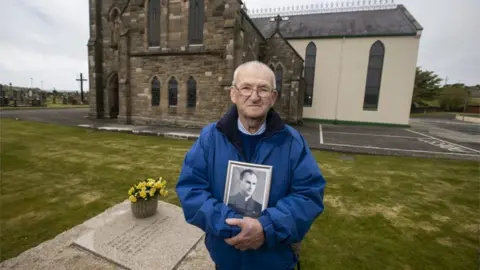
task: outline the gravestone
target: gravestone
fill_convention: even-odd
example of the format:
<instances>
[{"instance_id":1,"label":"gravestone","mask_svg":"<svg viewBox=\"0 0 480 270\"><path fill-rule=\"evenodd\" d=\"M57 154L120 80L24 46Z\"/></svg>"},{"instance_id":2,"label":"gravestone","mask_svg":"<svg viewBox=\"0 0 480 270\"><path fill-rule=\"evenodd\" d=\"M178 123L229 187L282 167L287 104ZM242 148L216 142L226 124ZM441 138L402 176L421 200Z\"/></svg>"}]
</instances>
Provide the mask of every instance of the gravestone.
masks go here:
<instances>
[{"instance_id":1,"label":"gravestone","mask_svg":"<svg viewBox=\"0 0 480 270\"><path fill-rule=\"evenodd\" d=\"M87 225L92 228L73 242L74 245L92 253L96 256L104 259L109 262L128 269L147 269L170 270L175 267L203 236L203 232L197 228L186 223L181 209L174 205L159 201L158 211L154 216L143 219L136 219L132 214L129 201L125 201L113 212L104 217L91 220Z\"/></svg>"}]
</instances>

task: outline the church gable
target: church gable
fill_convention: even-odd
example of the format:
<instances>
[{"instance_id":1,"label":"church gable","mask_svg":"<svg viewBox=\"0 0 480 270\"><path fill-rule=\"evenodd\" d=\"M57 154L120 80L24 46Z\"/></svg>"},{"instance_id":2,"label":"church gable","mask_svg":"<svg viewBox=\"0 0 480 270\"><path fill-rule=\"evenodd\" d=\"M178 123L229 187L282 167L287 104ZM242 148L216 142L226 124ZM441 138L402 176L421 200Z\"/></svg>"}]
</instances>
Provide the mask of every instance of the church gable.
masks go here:
<instances>
[{"instance_id":1,"label":"church gable","mask_svg":"<svg viewBox=\"0 0 480 270\"><path fill-rule=\"evenodd\" d=\"M268 38L264 46L264 58L260 59L269 66L274 71L276 78L276 87L279 94L277 101L274 107L280 114L284 118L286 118L293 122L300 120L301 118L303 95L303 87L301 87L303 64L303 59L291 46L283 37L280 33L276 33L269 38Z\"/></svg>"}]
</instances>

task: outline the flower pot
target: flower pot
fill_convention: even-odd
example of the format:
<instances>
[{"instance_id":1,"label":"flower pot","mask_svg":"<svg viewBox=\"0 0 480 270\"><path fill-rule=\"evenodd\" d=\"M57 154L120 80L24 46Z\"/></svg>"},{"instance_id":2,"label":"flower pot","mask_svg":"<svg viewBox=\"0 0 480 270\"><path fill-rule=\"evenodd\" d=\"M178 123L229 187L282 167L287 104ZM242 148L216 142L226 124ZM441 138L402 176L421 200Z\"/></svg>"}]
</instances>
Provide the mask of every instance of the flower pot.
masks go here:
<instances>
[{"instance_id":1,"label":"flower pot","mask_svg":"<svg viewBox=\"0 0 480 270\"><path fill-rule=\"evenodd\" d=\"M158 202L158 195L154 197L147 200L141 199L139 199L135 202L131 202L131 210L133 214L134 217L139 218L146 218L152 216L157 212Z\"/></svg>"}]
</instances>

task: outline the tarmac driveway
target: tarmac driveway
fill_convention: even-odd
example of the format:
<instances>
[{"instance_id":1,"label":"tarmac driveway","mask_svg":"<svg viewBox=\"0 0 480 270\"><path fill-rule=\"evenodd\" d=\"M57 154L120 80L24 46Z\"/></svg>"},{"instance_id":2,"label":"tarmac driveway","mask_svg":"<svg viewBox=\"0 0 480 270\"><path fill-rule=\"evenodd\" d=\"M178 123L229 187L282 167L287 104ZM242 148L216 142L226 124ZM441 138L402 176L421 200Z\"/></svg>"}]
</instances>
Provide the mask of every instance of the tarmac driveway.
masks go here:
<instances>
[{"instance_id":1,"label":"tarmac driveway","mask_svg":"<svg viewBox=\"0 0 480 270\"><path fill-rule=\"evenodd\" d=\"M310 124L294 127L301 132L312 148L353 153L431 157L458 159L480 160L480 134L479 125L446 119L425 119L412 119L410 128L373 127L361 126ZM17 118L21 120L44 122L73 126L79 126L114 131L121 131L142 134L169 136L180 138L196 138L201 130L198 129L121 125L112 120L87 119L88 108L73 109L54 109L10 110L0 111L0 118Z\"/></svg>"}]
</instances>

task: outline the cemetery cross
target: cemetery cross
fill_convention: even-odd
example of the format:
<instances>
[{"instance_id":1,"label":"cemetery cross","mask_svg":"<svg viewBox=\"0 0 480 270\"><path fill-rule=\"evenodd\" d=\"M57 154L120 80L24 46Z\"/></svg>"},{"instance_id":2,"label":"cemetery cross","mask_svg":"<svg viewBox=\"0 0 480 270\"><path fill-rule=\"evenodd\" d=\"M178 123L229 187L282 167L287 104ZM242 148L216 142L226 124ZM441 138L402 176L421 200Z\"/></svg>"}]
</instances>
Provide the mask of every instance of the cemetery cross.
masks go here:
<instances>
[{"instance_id":1,"label":"cemetery cross","mask_svg":"<svg viewBox=\"0 0 480 270\"><path fill-rule=\"evenodd\" d=\"M82 105L84 100L83 89L83 82L86 81L87 81L87 80L83 78L83 73L80 73L80 78L78 79L76 79L76 81L80 81L81 98L81 103Z\"/></svg>"}]
</instances>

